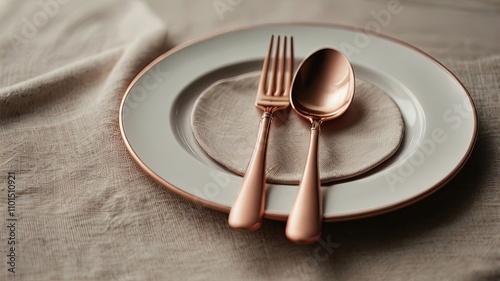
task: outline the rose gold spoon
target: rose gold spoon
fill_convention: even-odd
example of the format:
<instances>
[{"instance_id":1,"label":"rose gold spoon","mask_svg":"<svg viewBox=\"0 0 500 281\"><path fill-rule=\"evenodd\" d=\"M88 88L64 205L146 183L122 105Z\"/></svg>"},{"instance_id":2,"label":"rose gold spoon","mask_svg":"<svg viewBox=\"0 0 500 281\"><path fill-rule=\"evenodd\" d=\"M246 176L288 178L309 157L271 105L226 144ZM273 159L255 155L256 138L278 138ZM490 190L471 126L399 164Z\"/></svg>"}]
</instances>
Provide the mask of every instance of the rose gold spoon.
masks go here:
<instances>
[{"instance_id":1,"label":"rose gold spoon","mask_svg":"<svg viewBox=\"0 0 500 281\"><path fill-rule=\"evenodd\" d=\"M317 51L304 60L299 67L295 75L290 98L293 109L301 116L310 120L312 125L310 145L302 181L300 182L298 193L289 215L286 227L286 235L288 239L297 243L312 243L320 237L323 214L318 165L318 140L321 122L339 117L346 111L353 99L355 84L354 74L351 64L344 55L333 49L326 48Z\"/></svg>"}]
</instances>

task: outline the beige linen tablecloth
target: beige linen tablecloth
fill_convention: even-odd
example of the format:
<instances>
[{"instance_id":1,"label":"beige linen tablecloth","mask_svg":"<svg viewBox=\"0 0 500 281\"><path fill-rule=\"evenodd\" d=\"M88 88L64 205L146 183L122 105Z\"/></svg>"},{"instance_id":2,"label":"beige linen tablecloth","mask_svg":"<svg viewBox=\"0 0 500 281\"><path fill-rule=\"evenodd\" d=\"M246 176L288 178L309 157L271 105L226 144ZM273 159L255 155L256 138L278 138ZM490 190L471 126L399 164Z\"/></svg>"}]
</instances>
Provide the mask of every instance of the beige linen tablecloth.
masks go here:
<instances>
[{"instance_id":1,"label":"beige linen tablecloth","mask_svg":"<svg viewBox=\"0 0 500 281\"><path fill-rule=\"evenodd\" d=\"M500 188L498 167L500 147L500 41L496 30L500 23L500 5L494 1L402 1L403 11L392 18L382 31L416 45L436 56L460 78L471 93L478 109L479 133L476 146L469 161L458 176L437 193L414 205L389 214L369 219L325 225L322 239L318 244L306 246L292 245L284 236L284 222L266 221L261 231L247 233L230 230L226 225L227 215L200 207L180 198L148 178L128 156L118 129L118 108L124 90L136 73L152 59L176 44L203 34L256 23L307 21L349 24L362 27L373 18L373 14L387 6L386 1L188 1L85 1L53 0L27 1L7 0L0 2L0 254L0 280L500 280ZM15 200L7 198L15 193Z\"/></svg>"}]
</instances>

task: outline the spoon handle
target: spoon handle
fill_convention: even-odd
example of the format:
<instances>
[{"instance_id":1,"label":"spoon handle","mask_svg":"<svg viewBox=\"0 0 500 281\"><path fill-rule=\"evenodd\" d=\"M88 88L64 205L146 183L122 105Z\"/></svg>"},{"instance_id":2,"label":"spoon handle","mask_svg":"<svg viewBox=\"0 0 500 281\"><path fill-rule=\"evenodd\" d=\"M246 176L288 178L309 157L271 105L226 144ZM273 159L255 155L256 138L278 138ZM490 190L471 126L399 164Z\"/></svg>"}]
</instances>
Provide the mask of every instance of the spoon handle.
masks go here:
<instances>
[{"instance_id":1,"label":"spoon handle","mask_svg":"<svg viewBox=\"0 0 500 281\"><path fill-rule=\"evenodd\" d=\"M265 111L262 116L260 123L259 133L252 157L248 165L247 170L244 176L242 186L236 200L231 209L228 220L229 226L236 229L251 230L255 230L260 228L262 219L264 214L265 200L265 185L266 181L265 174L265 168L268 134L272 118L272 112Z\"/></svg>"},{"instance_id":2,"label":"spoon handle","mask_svg":"<svg viewBox=\"0 0 500 281\"><path fill-rule=\"evenodd\" d=\"M319 239L321 233L322 215L322 203L318 165L318 146L320 127L320 121L313 121L313 125L311 129L311 137L308 155L303 177L299 185L298 192L293 206L288 217L286 228L286 235L289 240L298 243L312 243Z\"/></svg>"}]
</instances>

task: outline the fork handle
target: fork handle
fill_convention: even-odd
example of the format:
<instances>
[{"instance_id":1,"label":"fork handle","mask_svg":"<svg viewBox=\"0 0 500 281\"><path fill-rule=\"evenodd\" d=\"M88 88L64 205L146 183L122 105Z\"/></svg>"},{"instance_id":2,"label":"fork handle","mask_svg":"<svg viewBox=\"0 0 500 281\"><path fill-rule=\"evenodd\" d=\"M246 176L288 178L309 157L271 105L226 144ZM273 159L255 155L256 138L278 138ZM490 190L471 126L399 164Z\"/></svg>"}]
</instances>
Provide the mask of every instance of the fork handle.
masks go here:
<instances>
[{"instance_id":1,"label":"fork handle","mask_svg":"<svg viewBox=\"0 0 500 281\"><path fill-rule=\"evenodd\" d=\"M265 183L266 185L265 168L268 134L272 118L272 111L265 110L261 118L259 132L256 145L244 176L242 186L236 200L231 209L228 220L229 225L233 228L247 230L256 230L260 227L264 213L265 203Z\"/></svg>"},{"instance_id":2,"label":"fork handle","mask_svg":"<svg viewBox=\"0 0 500 281\"><path fill-rule=\"evenodd\" d=\"M289 214L285 232L288 239L294 242L307 244L312 243L319 239L321 232L321 227L323 215L322 212L322 202L318 164L318 146L320 127L320 122L314 119L311 131L311 136L310 145L303 177L299 185L295 201Z\"/></svg>"}]
</instances>

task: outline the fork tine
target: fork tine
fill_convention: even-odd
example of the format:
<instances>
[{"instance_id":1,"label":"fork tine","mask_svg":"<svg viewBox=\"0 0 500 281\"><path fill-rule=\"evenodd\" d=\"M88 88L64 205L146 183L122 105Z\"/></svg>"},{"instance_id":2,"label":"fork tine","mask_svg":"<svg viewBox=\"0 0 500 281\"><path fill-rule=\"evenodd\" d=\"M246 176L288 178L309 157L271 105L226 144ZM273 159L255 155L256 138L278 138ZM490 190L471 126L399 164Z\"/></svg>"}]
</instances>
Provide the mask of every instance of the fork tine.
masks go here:
<instances>
[{"instance_id":1,"label":"fork tine","mask_svg":"<svg viewBox=\"0 0 500 281\"><path fill-rule=\"evenodd\" d=\"M285 35L283 42L283 47L281 56L279 58L279 65L277 75L277 84L276 89L273 95L275 96L279 96L283 95L284 87L283 82L284 84L285 64L286 57L287 43L287 38ZM281 45L277 47L281 49Z\"/></svg>"},{"instance_id":2,"label":"fork tine","mask_svg":"<svg viewBox=\"0 0 500 281\"><path fill-rule=\"evenodd\" d=\"M279 56L280 44L280 36L277 36L277 40L276 45L274 57L273 56L271 67L271 77L270 82L267 89L267 94L273 95L276 89L277 71L277 65Z\"/></svg>"},{"instance_id":3,"label":"fork tine","mask_svg":"<svg viewBox=\"0 0 500 281\"><path fill-rule=\"evenodd\" d=\"M266 111L272 112L286 108L290 105L289 96L291 87L294 58L293 57L293 40L291 36L272 35L267 53L264 59L263 67L258 90L255 102L255 106Z\"/></svg>"},{"instance_id":4,"label":"fork tine","mask_svg":"<svg viewBox=\"0 0 500 281\"><path fill-rule=\"evenodd\" d=\"M285 75L285 85L284 96L288 96L290 94L291 88L292 79L294 67L294 47L293 36L290 36L290 46L289 48L290 54L288 58L287 69Z\"/></svg>"},{"instance_id":5,"label":"fork tine","mask_svg":"<svg viewBox=\"0 0 500 281\"><path fill-rule=\"evenodd\" d=\"M274 35L272 35L270 41L266 57L264 59L261 76L259 84L259 90L263 92L266 92L266 88L268 75L269 62L271 55L272 49L273 47Z\"/></svg>"}]
</instances>

